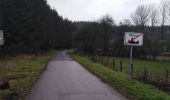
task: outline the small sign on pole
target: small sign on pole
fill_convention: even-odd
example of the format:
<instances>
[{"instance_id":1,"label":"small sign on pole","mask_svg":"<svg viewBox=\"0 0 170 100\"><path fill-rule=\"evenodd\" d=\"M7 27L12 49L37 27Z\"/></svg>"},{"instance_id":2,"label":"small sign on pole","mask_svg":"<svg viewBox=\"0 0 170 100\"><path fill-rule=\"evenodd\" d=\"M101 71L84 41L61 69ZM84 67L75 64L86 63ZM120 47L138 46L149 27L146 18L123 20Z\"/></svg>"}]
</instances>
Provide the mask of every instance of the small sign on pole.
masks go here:
<instances>
[{"instance_id":1,"label":"small sign on pole","mask_svg":"<svg viewBox=\"0 0 170 100\"><path fill-rule=\"evenodd\" d=\"M0 46L4 45L4 39L3 34L3 30L0 30Z\"/></svg>"},{"instance_id":2,"label":"small sign on pole","mask_svg":"<svg viewBox=\"0 0 170 100\"><path fill-rule=\"evenodd\" d=\"M131 46L130 54L129 69L129 77L131 80L132 74L132 64L133 50L133 46L142 46L143 44L143 33L131 32L125 32L124 41L124 45L125 45Z\"/></svg>"}]
</instances>

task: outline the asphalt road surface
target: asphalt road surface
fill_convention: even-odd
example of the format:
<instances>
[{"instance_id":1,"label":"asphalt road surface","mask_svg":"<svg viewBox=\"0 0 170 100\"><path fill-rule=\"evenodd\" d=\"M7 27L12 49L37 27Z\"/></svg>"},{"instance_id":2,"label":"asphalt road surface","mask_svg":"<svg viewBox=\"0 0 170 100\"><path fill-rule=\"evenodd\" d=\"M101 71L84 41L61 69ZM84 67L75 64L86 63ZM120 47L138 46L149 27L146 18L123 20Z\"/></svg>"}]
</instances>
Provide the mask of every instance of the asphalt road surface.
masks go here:
<instances>
[{"instance_id":1,"label":"asphalt road surface","mask_svg":"<svg viewBox=\"0 0 170 100\"><path fill-rule=\"evenodd\" d=\"M106 84L103 82L97 77L89 72L79 64L71 59L68 55L66 55L64 51L60 51L62 52L58 52L51 61L50 61L46 70L41 76L37 83L34 86L30 93L26 96L25 100L127 100L126 98L111 87Z\"/></svg>"}]
</instances>

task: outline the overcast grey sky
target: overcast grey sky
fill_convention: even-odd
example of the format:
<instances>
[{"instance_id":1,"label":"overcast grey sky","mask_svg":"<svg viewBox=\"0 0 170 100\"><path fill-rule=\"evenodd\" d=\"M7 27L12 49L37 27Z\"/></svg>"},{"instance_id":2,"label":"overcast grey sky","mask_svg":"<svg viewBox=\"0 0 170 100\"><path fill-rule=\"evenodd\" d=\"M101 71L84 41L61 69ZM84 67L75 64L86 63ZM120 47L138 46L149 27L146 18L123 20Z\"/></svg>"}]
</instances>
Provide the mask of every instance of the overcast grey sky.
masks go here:
<instances>
[{"instance_id":1,"label":"overcast grey sky","mask_svg":"<svg viewBox=\"0 0 170 100\"><path fill-rule=\"evenodd\" d=\"M140 4L155 3L159 3L162 1L160 0L47 0L49 4L51 7L56 9L58 13L64 17L65 18L67 18L73 21L90 21L99 19L102 16L107 14L111 15L116 22L117 23L122 20L125 19L129 18L130 14L135 11L136 7Z\"/></svg>"}]
</instances>

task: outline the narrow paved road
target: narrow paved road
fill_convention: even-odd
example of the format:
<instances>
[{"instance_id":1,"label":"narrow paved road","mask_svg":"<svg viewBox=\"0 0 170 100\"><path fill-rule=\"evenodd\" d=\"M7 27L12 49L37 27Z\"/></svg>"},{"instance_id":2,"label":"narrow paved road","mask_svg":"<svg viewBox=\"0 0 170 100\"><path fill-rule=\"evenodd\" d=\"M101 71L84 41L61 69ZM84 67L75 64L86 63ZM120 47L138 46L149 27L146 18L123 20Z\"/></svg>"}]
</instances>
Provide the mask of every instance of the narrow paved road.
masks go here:
<instances>
[{"instance_id":1,"label":"narrow paved road","mask_svg":"<svg viewBox=\"0 0 170 100\"><path fill-rule=\"evenodd\" d=\"M79 64L71 59L70 57L65 54L65 52L60 52L56 54L52 61L50 61L46 71L43 74L35 85L32 90L28 96L26 96L25 100L127 100L126 98L116 91L106 84L104 83L98 78L89 72L85 69Z\"/></svg>"}]
</instances>

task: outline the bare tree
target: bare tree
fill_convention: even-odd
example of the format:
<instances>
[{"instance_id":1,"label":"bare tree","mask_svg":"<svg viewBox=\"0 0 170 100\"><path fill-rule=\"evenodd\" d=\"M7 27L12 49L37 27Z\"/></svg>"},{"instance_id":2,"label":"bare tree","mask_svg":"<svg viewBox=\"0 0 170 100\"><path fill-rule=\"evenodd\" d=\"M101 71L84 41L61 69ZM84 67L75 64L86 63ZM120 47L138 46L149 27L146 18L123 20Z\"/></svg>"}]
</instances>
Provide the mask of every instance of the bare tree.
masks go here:
<instances>
[{"instance_id":1,"label":"bare tree","mask_svg":"<svg viewBox=\"0 0 170 100\"><path fill-rule=\"evenodd\" d=\"M100 23L106 24L109 25L115 25L115 23L111 15L105 14L107 15L102 16L98 21Z\"/></svg>"},{"instance_id":2,"label":"bare tree","mask_svg":"<svg viewBox=\"0 0 170 100\"><path fill-rule=\"evenodd\" d=\"M164 27L167 20L167 16L168 6L168 1L167 0L163 0L161 3L160 9L161 21L161 33L162 47L162 53L164 50Z\"/></svg>"},{"instance_id":3,"label":"bare tree","mask_svg":"<svg viewBox=\"0 0 170 100\"><path fill-rule=\"evenodd\" d=\"M151 26L153 27L157 24L159 23L159 18L158 17L159 13L157 9L156 10L156 5L155 4L151 4L150 7L150 14Z\"/></svg>"},{"instance_id":4,"label":"bare tree","mask_svg":"<svg viewBox=\"0 0 170 100\"><path fill-rule=\"evenodd\" d=\"M168 13L169 23L170 21L170 2L169 0L167 5L168 7Z\"/></svg>"},{"instance_id":5,"label":"bare tree","mask_svg":"<svg viewBox=\"0 0 170 100\"><path fill-rule=\"evenodd\" d=\"M122 25L125 26L131 26L132 25L130 19L122 19L124 20L120 22L119 25L122 26Z\"/></svg>"},{"instance_id":6,"label":"bare tree","mask_svg":"<svg viewBox=\"0 0 170 100\"><path fill-rule=\"evenodd\" d=\"M150 9L148 5L139 5L136 10L131 16L132 20L133 21L135 25L140 26L143 32L145 26L148 24L149 20Z\"/></svg>"},{"instance_id":7,"label":"bare tree","mask_svg":"<svg viewBox=\"0 0 170 100\"><path fill-rule=\"evenodd\" d=\"M0 29L2 29L3 25L3 9L2 11L3 7L3 3L4 2L0 1Z\"/></svg>"}]
</instances>

